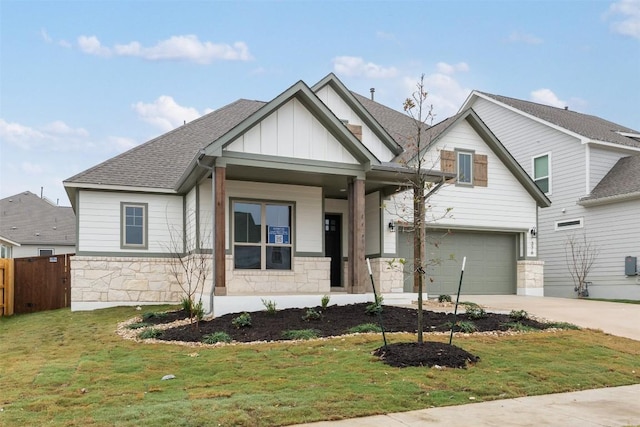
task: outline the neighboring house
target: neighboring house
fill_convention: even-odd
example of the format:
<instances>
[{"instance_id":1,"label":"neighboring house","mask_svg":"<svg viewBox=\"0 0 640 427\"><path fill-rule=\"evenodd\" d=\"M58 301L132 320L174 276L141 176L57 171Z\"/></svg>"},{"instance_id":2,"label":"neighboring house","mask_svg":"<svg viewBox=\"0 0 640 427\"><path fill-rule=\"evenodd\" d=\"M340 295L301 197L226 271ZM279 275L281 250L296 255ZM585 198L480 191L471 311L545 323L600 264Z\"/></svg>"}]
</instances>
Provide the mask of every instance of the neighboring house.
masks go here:
<instances>
[{"instance_id":1,"label":"neighboring house","mask_svg":"<svg viewBox=\"0 0 640 427\"><path fill-rule=\"evenodd\" d=\"M374 281L386 298L414 298L410 272L403 274L398 258L411 258L410 224L394 209L407 198L397 192L405 187L413 171L400 161L412 159L402 146L408 146L417 126L407 116L351 92L332 73L310 88L301 80L267 103L241 99L66 180L64 184L77 215L78 239L77 255L72 258L72 310L81 310L101 307L178 301L183 295L170 270L176 252L185 258L202 252L210 258L211 272L201 296L206 310L219 315L233 311L263 308L261 298L277 301L278 307L318 304L322 295L331 294L332 303L371 300L371 285L365 259L370 257ZM423 172L434 185L459 177L457 183L445 184L429 203L436 214L452 206L453 214L434 224L431 233L453 231L437 249L428 249L435 259L453 253L458 260L431 267L429 274L439 291L454 293L462 256L469 250L467 290L472 293L542 294L542 263L536 259L534 230L537 225L537 207L549 206L548 200L471 109L427 131L431 147L424 153L433 167ZM440 152L454 155L440 166ZM471 162L480 164L473 179Z\"/></svg>"},{"instance_id":2,"label":"neighboring house","mask_svg":"<svg viewBox=\"0 0 640 427\"><path fill-rule=\"evenodd\" d=\"M72 208L56 206L46 199L44 199L28 191L0 200L0 258L16 258L74 253L76 242L76 219Z\"/></svg>"},{"instance_id":3,"label":"neighboring house","mask_svg":"<svg viewBox=\"0 0 640 427\"><path fill-rule=\"evenodd\" d=\"M568 239L573 237L580 241L586 241L598 250L598 255L587 278L589 295L595 297L640 299L640 281L635 260L640 254L640 132L594 116L578 113L567 108L557 108L526 101L474 91L465 102L461 110L472 108L544 191L553 203L553 207L539 211L538 239L540 259L545 261L544 291L547 296L569 297L577 295L567 266L574 263L567 260L565 249Z\"/></svg>"}]
</instances>

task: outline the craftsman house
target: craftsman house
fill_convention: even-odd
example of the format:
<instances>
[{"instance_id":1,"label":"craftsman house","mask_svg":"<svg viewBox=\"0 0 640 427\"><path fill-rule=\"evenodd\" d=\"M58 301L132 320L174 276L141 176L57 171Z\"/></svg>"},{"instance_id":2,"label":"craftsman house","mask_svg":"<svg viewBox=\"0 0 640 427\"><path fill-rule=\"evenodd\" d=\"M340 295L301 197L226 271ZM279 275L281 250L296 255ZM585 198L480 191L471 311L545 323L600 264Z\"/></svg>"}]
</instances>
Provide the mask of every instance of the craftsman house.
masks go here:
<instances>
[{"instance_id":1,"label":"craftsman house","mask_svg":"<svg viewBox=\"0 0 640 427\"><path fill-rule=\"evenodd\" d=\"M78 239L76 256L72 260L72 310L178 301L184 295L169 270L175 255L206 254L210 273L201 295L206 310L218 315L233 311L262 309L261 298L277 301L278 307L318 304L322 295L331 294L332 303L372 300L371 287L366 261L369 257L374 281L386 298L416 298L411 283L412 271L403 271L399 258L412 258L411 221L406 215L408 178L414 173L410 148L417 126L408 116L351 92L331 73L312 87L299 81L267 103L241 99L66 180L64 184L77 216ZM537 208L549 206L549 200L473 111L469 109L425 131L428 145L420 154L429 166L421 172L439 191L429 199L430 235L443 241L427 249L430 259L440 260L429 265L427 271L434 285L428 294L451 293L463 255L468 257L466 293L500 293L541 295L543 266L536 253Z\"/></svg>"},{"instance_id":2,"label":"craftsman house","mask_svg":"<svg viewBox=\"0 0 640 427\"><path fill-rule=\"evenodd\" d=\"M574 264L567 250L567 244L571 238L589 245L598 254L587 278L589 295L593 297L640 299L640 278L636 260L640 253L640 132L594 116L579 113L567 108L557 108L526 101L474 91L462 106L461 111L472 108L546 194L553 203L551 208L540 210L537 230L539 258L545 262L544 283L544 294L548 296L574 297L578 295L568 268Z\"/></svg>"}]
</instances>

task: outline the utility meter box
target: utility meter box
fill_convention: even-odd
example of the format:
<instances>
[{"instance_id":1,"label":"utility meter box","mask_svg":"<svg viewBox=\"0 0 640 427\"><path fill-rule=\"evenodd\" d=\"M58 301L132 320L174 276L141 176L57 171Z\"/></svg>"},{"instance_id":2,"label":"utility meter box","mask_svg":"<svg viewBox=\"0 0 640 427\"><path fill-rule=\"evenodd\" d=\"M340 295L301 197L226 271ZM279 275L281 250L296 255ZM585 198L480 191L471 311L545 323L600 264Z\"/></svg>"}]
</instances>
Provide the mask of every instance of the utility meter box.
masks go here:
<instances>
[{"instance_id":1,"label":"utility meter box","mask_svg":"<svg viewBox=\"0 0 640 427\"><path fill-rule=\"evenodd\" d=\"M637 269L637 257L627 256L625 259L625 275L628 276L634 276L638 274Z\"/></svg>"}]
</instances>

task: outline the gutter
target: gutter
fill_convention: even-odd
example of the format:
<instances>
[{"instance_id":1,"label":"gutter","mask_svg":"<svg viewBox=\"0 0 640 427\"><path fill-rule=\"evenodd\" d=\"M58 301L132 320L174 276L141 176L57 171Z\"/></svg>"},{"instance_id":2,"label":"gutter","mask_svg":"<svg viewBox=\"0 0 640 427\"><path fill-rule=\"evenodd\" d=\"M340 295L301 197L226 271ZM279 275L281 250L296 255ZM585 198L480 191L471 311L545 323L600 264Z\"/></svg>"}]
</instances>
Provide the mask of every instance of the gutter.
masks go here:
<instances>
[{"instance_id":1,"label":"gutter","mask_svg":"<svg viewBox=\"0 0 640 427\"><path fill-rule=\"evenodd\" d=\"M586 207L595 206L626 201L640 198L640 190L635 192L629 193L610 196L598 198L588 199L582 199L577 202L577 204Z\"/></svg>"}]
</instances>

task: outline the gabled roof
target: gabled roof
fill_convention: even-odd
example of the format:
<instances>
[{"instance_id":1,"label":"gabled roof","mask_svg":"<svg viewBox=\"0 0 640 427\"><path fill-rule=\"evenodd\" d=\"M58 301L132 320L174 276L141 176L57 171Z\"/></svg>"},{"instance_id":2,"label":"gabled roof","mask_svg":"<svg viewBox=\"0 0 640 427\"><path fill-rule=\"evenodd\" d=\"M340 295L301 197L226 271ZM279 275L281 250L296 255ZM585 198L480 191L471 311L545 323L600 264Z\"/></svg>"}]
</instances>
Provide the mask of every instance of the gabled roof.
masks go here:
<instances>
[{"instance_id":1,"label":"gabled roof","mask_svg":"<svg viewBox=\"0 0 640 427\"><path fill-rule=\"evenodd\" d=\"M589 196L582 198L579 203L586 206L626 200L640 198L640 155L621 158L594 188Z\"/></svg>"},{"instance_id":2,"label":"gabled roof","mask_svg":"<svg viewBox=\"0 0 640 427\"><path fill-rule=\"evenodd\" d=\"M0 235L4 239L24 245L33 245L37 244L48 245L76 245L76 232L75 215L72 208L56 206L49 202L28 191L0 200Z\"/></svg>"},{"instance_id":3,"label":"gabled roof","mask_svg":"<svg viewBox=\"0 0 640 427\"><path fill-rule=\"evenodd\" d=\"M133 186L143 188L173 190L177 187L185 171L199 152L206 146L226 133L247 117L265 105L264 102L241 99L162 135L76 175L64 181L66 187L82 187L88 184L96 186Z\"/></svg>"},{"instance_id":4,"label":"gabled roof","mask_svg":"<svg viewBox=\"0 0 640 427\"><path fill-rule=\"evenodd\" d=\"M478 91L473 91L461 108L462 110L472 105L473 97L478 97L505 105L547 123L561 128L587 140L611 143L634 148L640 148L640 139L622 135L618 132L640 136L640 132L595 116L580 113L570 110L507 97Z\"/></svg>"}]
</instances>

